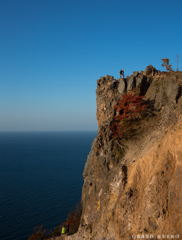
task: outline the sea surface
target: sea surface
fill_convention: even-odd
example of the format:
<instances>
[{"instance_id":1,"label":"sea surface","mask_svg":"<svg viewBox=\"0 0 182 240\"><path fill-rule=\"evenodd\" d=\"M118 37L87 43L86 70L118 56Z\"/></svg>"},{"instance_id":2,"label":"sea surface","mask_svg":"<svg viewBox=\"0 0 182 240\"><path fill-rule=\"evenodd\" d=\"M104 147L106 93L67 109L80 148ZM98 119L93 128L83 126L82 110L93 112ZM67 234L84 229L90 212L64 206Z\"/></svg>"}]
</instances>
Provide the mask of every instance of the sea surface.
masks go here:
<instances>
[{"instance_id":1,"label":"sea surface","mask_svg":"<svg viewBox=\"0 0 182 240\"><path fill-rule=\"evenodd\" d=\"M97 134L96 130L95 132L11 132L0 132L0 240L27 240L33 232L33 229L38 225L43 225L43 229L52 229L57 226L62 222L65 221L67 216L80 200L83 182L82 173L89 153L91 149L91 145Z\"/></svg>"}]
</instances>

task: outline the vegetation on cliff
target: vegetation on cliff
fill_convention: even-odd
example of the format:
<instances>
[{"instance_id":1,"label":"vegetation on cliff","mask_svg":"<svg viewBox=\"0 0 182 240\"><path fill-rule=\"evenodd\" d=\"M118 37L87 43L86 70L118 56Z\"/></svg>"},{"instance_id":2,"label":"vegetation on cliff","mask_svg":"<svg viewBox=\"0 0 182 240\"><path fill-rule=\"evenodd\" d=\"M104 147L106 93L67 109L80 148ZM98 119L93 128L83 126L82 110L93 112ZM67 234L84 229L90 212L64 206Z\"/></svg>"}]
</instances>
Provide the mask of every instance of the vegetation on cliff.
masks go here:
<instances>
[{"instance_id":1,"label":"vegetation on cliff","mask_svg":"<svg viewBox=\"0 0 182 240\"><path fill-rule=\"evenodd\" d=\"M69 223L69 233L67 233L67 235L71 235L77 232L80 224L82 209L81 203L78 203L76 207L68 214L66 221L55 227L53 231L43 229L43 225L39 226L36 227L31 235L28 239L29 240L43 240L50 239L54 237L60 236L61 234L62 227L68 223Z\"/></svg>"},{"instance_id":2,"label":"vegetation on cliff","mask_svg":"<svg viewBox=\"0 0 182 240\"><path fill-rule=\"evenodd\" d=\"M163 63L162 62L162 66L166 68L166 70L171 72L175 70L172 69L172 65L170 64L169 63L169 59L167 58L163 58L161 59ZM178 70L178 67L177 68Z\"/></svg>"},{"instance_id":3,"label":"vegetation on cliff","mask_svg":"<svg viewBox=\"0 0 182 240\"><path fill-rule=\"evenodd\" d=\"M120 138L122 137L129 138L138 126L136 126L136 123L143 117L142 113L147 110L148 104L145 104L145 102L143 99L144 96L138 96L134 94L124 94L114 107L114 109L116 112L116 116L113 117L113 121L110 128L111 128L114 138Z\"/></svg>"}]
</instances>

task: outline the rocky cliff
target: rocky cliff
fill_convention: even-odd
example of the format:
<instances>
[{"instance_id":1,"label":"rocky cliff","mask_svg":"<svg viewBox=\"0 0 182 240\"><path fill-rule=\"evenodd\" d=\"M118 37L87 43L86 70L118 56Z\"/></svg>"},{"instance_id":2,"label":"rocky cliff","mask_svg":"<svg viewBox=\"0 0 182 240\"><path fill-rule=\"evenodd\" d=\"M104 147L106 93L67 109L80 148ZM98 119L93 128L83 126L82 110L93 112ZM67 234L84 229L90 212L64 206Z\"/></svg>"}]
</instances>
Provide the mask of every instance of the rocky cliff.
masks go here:
<instances>
[{"instance_id":1,"label":"rocky cliff","mask_svg":"<svg viewBox=\"0 0 182 240\"><path fill-rule=\"evenodd\" d=\"M110 87L114 78L110 76L101 77L97 82L97 107L98 135L94 140L83 172L84 182L82 193L82 200L83 210L81 222L78 232L72 236L66 237L66 239L78 240L82 239L89 240L124 240L136 238L148 238L157 239L162 238L171 239L175 238L182 239L182 72L162 73L158 71L150 65L145 71L135 72L126 79L119 79L115 84L115 88L111 89ZM140 126L136 132L135 136L131 139L123 140L123 148L120 147L113 138L110 126L116 113L113 108L124 93L134 93L140 95L145 95L145 101L147 101L150 107L150 113L140 122Z\"/></svg>"}]
</instances>

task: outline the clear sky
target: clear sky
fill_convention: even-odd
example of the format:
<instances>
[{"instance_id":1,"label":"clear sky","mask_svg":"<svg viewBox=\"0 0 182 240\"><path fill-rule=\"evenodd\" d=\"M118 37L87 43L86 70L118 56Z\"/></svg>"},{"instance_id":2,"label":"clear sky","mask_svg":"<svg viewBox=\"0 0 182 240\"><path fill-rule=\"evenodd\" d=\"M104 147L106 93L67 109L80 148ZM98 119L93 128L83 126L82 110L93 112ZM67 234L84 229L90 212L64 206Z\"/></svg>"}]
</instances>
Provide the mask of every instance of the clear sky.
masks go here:
<instances>
[{"instance_id":1,"label":"clear sky","mask_svg":"<svg viewBox=\"0 0 182 240\"><path fill-rule=\"evenodd\" d=\"M130 75L134 71L145 70L146 66L151 64L159 70L163 70L161 66L161 58L168 58L176 69L176 55L180 56L179 69L182 70L182 0L155 0L151 1L143 0L76 0L0 0L0 131L26 131L97 130L96 111L96 81L100 76L111 75L118 79L121 68L125 69L125 75Z\"/></svg>"}]
</instances>

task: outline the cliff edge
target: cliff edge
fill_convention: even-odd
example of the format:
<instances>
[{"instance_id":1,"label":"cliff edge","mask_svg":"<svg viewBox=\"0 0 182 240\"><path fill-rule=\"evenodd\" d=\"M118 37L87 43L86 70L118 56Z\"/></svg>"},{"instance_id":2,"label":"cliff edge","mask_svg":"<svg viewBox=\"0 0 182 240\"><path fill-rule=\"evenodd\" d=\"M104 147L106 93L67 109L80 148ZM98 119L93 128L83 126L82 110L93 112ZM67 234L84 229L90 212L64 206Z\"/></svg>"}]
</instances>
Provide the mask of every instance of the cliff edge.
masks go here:
<instances>
[{"instance_id":1,"label":"cliff edge","mask_svg":"<svg viewBox=\"0 0 182 240\"><path fill-rule=\"evenodd\" d=\"M150 64L145 71L135 72L126 79L119 79L115 84L115 88L111 89L110 87L114 78L108 75L100 78L97 82L97 107L98 135L94 140L83 172L84 182L82 193L82 203L83 209L80 227L77 233L72 236L67 236L66 239L73 240L127 240L135 238L147 238L158 239L163 237L168 239L175 238L182 239L182 72L162 73L154 68ZM134 93L140 95L145 95L145 100L150 106L150 113L140 122L140 126L136 133L135 137L123 142L124 149L121 149L113 138L110 126L116 113L114 107L123 94L127 94Z\"/></svg>"}]
</instances>

